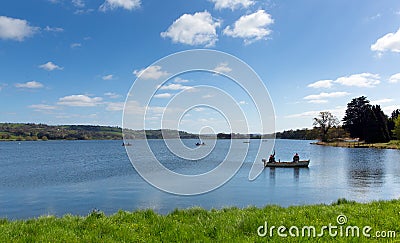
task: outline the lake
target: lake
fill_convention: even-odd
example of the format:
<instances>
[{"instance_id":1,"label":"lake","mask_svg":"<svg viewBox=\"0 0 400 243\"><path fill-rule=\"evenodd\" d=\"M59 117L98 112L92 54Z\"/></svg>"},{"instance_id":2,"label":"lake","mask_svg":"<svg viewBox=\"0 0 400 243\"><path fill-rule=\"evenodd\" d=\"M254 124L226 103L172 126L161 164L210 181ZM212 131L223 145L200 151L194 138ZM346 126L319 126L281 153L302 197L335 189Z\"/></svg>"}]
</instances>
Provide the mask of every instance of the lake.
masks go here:
<instances>
[{"instance_id":1,"label":"lake","mask_svg":"<svg viewBox=\"0 0 400 243\"><path fill-rule=\"evenodd\" d=\"M144 181L131 165L121 141L66 141L0 142L0 218L23 219L50 214L60 216L65 214L86 215L94 209L102 210L107 214L112 214L119 210L153 209L157 212L164 214L170 212L176 208L185 208L199 206L209 209L233 206L244 207L251 205L262 207L267 204L277 204L282 206L325 203L329 204L340 198L344 198L361 202L385 199L398 199L400 195L400 151L357 148L342 148L311 145L309 141L287 140L276 140L276 159L290 160L295 152L299 153L302 159L311 159L309 168L285 168L265 169L255 181L248 181L248 175L256 154L258 142L252 139L245 162L236 175L223 186L211 192L194 196L179 196L160 191ZM164 166L175 172L190 174L204 173L212 169L220 163L230 145L230 140L219 140L209 156L199 161L187 161L177 158L167 150L162 140L149 140L150 146ZM131 149L140 148L144 140L135 140ZM185 140L184 143L192 147L198 140ZM240 151L241 147L231 148Z\"/></svg>"}]
</instances>

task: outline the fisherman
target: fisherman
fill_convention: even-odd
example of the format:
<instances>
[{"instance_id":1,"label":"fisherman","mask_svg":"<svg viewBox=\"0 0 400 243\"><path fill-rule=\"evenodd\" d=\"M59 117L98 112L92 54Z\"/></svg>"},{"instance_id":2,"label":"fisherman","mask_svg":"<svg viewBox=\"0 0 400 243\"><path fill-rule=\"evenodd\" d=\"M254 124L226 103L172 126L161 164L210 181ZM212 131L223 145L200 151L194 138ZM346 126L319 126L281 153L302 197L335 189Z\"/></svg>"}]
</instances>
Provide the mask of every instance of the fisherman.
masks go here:
<instances>
[{"instance_id":1,"label":"fisherman","mask_svg":"<svg viewBox=\"0 0 400 243\"><path fill-rule=\"evenodd\" d=\"M271 162L275 162L275 151L274 149L274 153L270 155L269 160L268 162L271 163Z\"/></svg>"},{"instance_id":2,"label":"fisherman","mask_svg":"<svg viewBox=\"0 0 400 243\"><path fill-rule=\"evenodd\" d=\"M298 153L295 153L294 157L293 155L293 162L299 162L299 157Z\"/></svg>"}]
</instances>

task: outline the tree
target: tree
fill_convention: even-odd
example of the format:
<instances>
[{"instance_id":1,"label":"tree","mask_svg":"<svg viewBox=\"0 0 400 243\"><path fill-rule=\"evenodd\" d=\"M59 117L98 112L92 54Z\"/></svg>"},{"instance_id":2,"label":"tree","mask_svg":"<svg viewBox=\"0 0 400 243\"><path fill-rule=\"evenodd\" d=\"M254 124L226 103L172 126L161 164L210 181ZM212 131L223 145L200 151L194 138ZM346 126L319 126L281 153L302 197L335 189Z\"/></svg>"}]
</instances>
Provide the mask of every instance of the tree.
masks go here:
<instances>
[{"instance_id":1,"label":"tree","mask_svg":"<svg viewBox=\"0 0 400 243\"><path fill-rule=\"evenodd\" d=\"M395 121L395 127L393 131L394 134L397 139L400 140L400 116L398 116Z\"/></svg>"},{"instance_id":2,"label":"tree","mask_svg":"<svg viewBox=\"0 0 400 243\"><path fill-rule=\"evenodd\" d=\"M388 122L388 117L384 114L379 105L375 105L365 111L365 117L364 136L365 142L369 143L382 142L387 142L390 140L390 136L387 124Z\"/></svg>"},{"instance_id":3,"label":"tree","mask_svg":"<svg viewBox=\"0 0 400 243\"><path fill-rule=\"evenodd\" d=\"M366 125L366 117L371 114L367 111L371 111L371 106L369 102L365 96L360 96L362 97L355 98L349 103L347 104L347 108L345 113L345 117L343 119L343 127L349 132L351 137L356 138L360 138L360 140L365 140L366 130L365 131Z\"/></svg>"},{"instance_id":4,"label":"tree","mask_svg":"<svg viewBox=\"0 0 400 243\"><path fill-rule=\"evenodd\" d=\"M393 138L394 140L395 137L393 132L395 128L395 122L398 117L399 117L400 113L400 109L397 109L393 111L390 118L388 120L388 128L391 138Z\"/></svg>"},{"instance_id":5,"label":"tree","mask_svg":"<svg viewBox=\"0 0 400 243\"><path fill-rule=\"evenodd\" d=\"M326 142L328 141L328 133L329 129L338 125L339 124L339 120L329 112L327 111L325 112L320 112L319 117L314 118L314 121L313 126L319 129L320 131L320 135L321 141Z\"/></svg>"}]
</instances>

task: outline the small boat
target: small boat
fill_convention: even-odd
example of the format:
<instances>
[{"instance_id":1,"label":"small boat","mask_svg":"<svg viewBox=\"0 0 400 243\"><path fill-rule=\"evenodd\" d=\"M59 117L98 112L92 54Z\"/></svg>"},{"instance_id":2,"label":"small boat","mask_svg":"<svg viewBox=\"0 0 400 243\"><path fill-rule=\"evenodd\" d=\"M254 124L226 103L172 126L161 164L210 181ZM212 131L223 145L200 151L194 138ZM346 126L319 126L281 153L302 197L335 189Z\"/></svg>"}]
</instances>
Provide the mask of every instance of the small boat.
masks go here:
<instances>
[{"instance_id":1,"label":"small boat","mask_svg":"<svg viewBox=\"0 0 400 243\"><path fill-rule=\"evenodd\" d=\"M243 141L243 143L250 143L250 141Z\"/></svg>"},{"instance_id":2,"label":"small boat","mask_svg":"<svg viewBox=\"0 0 400 243\"><path fill-rule=\"evenodd\" d=\"M122 146L132 146L132 144L130 143L122 143Z\"/></svg>"},{"instance_id":3,"label":"small boat","mask_svg":"<svg viewBox=\"0 0 400 243\"><path fill-rule=\"evenodd\" d=\"M200 143L198 142L194 145L198 146L205 145L205 143L204 142Z\"/></svg>"},{"instance_id":4,"label":"small boat","mask_svg":"<svg viewBox=\"0 0 400 243\"><path fill-rule=\"evenodd\" d=\"M263 163L264 163L264 167L284 167L288 168L303 167L308 167L310 160L302 160L295 162L269 162L265 159L262 159Z\"/></svg>"}]
</instances>

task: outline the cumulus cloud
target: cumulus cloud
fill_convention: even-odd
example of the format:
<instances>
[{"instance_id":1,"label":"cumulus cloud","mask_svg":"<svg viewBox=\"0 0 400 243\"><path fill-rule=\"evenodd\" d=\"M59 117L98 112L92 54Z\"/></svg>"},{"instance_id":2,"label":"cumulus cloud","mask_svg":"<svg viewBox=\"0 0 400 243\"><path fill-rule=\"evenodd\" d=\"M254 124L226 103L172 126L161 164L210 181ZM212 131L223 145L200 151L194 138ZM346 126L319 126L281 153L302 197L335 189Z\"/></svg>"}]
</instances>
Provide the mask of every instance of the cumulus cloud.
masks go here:
<instances>
[{"instance_id":1,"label":"cumulus cloud","mask_svg":"<svg viewBox=\"0 0 400 243\"><path fill-rule=\"evenodd\" d=\"M179 84L169 84L164 86L158 87L162 90L186 90L193 89L193 87L189 86L187 86Z\"/></svg>"},{"instance_id":2,"label":"cumulus cloud","mask_svg":"<svg viewBox=\"0 0 400 243\"><path fill-rule=\"evenodd\" d=\"M106 92L108 93L104 93L104 95L110 98L115 99L120 97L122 96L118 94L113 92Z\"/></svg>"},{"instance_id":3,"label":"cumulus cloud","mask_svg":"<svg viewBox=\"0 0 400 243\"><path fill-rule=\"evenodd\" d=\"M225 9L227 8L233 10L237 9L241 7L243 8L247 8L253 5L255 2L251 0L209 0L215 4L214 8L219 10L221 9Z\"/></svg>"},{"instance_id":4,"label":"cumulus cloud","mask_svg":"<svg viewBox=\"0 0 400 243\"><path fill-rule=\"evenodd\" d=\"M82 44L80 43L73 43L69 46L72 48L75 48L82 47Z\"/></svg>"},{"instance_id":5,"label":"cumulus cloud","mask_svg":"<svg viewBox=\"0 0 400 243\"><path fill-rule=\"evenodd\" d=\"M233 26L228 26L224 29L223 33L228 36L236 38L243 38L245 44L250 44L254 42L259 40L266 39L269 34L270 36L271 30L267 27L275 22L274 21L270 14L266 13L265 10L258 10L257 12L247 15L242 16L235 22Z\"/></svg>"},{"instance_id":6,"label":"cumulus cloud","mask_svg":"<svg viewBox=\"0 0 400 243\"><path fill-rule=\"evenodd\" d=\"M85 6L85 4L83 0L72 0L72 3L75 7L80 8L84 8Z\"/></svg>"},{"instance_id":7,"label":"cumulus cloud","mask_svg":"<svg viewBox=\"0 0 400 243\"><path fill-rule=\"evenodd\" d=\"M113 10L117 8L122 8L128 10L132 10L140 7L141 5L141 0L106 0L99 8L99 10L105 12L109 10Z\"/></svg>"},{"instance_id":8,"label":"cumulus cloud","mask_svg":"<svg viewBox=\"0 0 400 243\"><path fill-rule=\"evenodd\" d=\"M172 94L168 93L161 93L163 94L158 94L154 95L154 98L168 98L172 97Z\"/></svg>"},{"instance_id":9,"label":"cumulus cloud","mask_svg":"<svg viewBox=\"0 0 400 243\"><path fill-rule=\"evenodd\" d=\"M394 101L394 99L387 98L383 98L385 99L382 99L371 101L372 104L379 104L377 105L384 103L390 103Z\"/></svg>"},{"instance_id":10,"label":"cumulus cloud","mask_svg":"<svg viewBox=\"0 0 400 243\"><path fill-rule=\"evenodd\" d=\"M134 70L133 74L137 76L138 78L140 77L141 79L150 80L148 79L156 80L160 78L168 76L170 74L166 71L163 71L161 66L157 66L150 66L144 69L138 70Z\"/></svg>"},{"instance_id":11,"label":"cumulus cloud","mask_svg":"<svg viewBox=\"0 0 400 243\"><path fill-rule=\"evenodd\" d=\"M387 51L396 52L400 52L400 28L394 33L389 33L380 38L373 44L370 47L372 51L384 52Z\"/></svg>"},{"instance_id":12,"label":"cumulus cloud","mask_svg":"<svg viewBox=\"0 0 400 243\"><path fill-rule=\"evenodd\" d=\"M308 85L308 87L313 88L331 88L333 84L332 85L333 80L321 80L319 81L318 81Z\"/></svg>"},{"instance_id":13,"label":"cumulus cloud","mask_svg":"<svg viewBox=\"0 0 400 243\"><path fill-rule=\"evenodd\" d=\"M39 66L39 68L49 71L58 70L63 70L63 67L61 67L57 65L50 61L51 62L48 62Z\"/></svg>"},{"instance_id":14,"label":"cumulus cloud","mask_svg":"<svg viewBox=\"0 0 400 243\"><path fill-rule=\"evenodd\" d=\"M101 78L104 80L111 80L115 77L111 74L110 75L106 75Z\"/></svg>"},{"instance_id":15,"label":"cumulus cloud","mask_svg":"<svg viewBox=\"0 0 400 243\"><path fill-rule=\"evenodd\" d=\"M125 102L109 102L108 104L107 102L106 110L109 111L122 111L124 107Z\"/></svg>"},{"instance_id":16,"label":"cumulus cloud","mask_svg":"<svg viewBox=\"0 0 400 243\"><path fill-rule=\"evenodd\" d=\"M366 73L362 73L360 74L356 74L348 76L338 78L333 82L346 86L364 87L369 88L374 87L380 83L380 76L377 74Z\"/></svg>"},{"instance_id":17,"label":"cumulus cloud","mask_svg":"<svg viewBox=\"0 0 400 243\"><path fill-rule=\"evenodd\" d=\"M232 71L232 70L228 65L228 63L221 63L217 65L213 70L214 71L217 73L228 73Z\"/></svg>"},{"instance_id":18,"label":"cumulus cloud","mask_svg":"<svg viewBox=\"0 0 400 243\"><path fill-rule=\"evenodd\" d=\"M59 107L50 105L42 104L36 104L32 105L28 106L28 107L33 109L37 111L49 111L59 109L57 108Z\"/></svg>"},{"instance_id":19,"label":"cumulus cloud","mask_svg":"<svg viewBox=\"0 0 400 243\"><path fill-rule=\"evenodd\" d=\"M400 83L400 73L399 73L392 75L389 79L389 83Z\"/></svg>"},{"instance_id":20,"label":"cumulus cloud","mask_svg":"<svg viewBox=\"0 0 400 243\"><path fill-rule=\"evenodd\" d=\"M165 38L169 38L175 43L180 43L194 46L199 45L203 45L207 47L214 46L218 38L216 31L216 28L220 27L221 24L219 20L213 18L209 12L206 11L202 12L198 12L192 15L190 14L184 14L176 20L174 22L168 29L167 31L160 33L161 37Z\"/></svg>"},{"instance_id":21,"label":"cumulus cloud","mask_svg":"<svg viewBox=\"0 0 400 243\"><path fill-rule=\"evenodd\" d=\"M62 32L65 30L62 28L58 27L54 27L46 26L44 29L45 31L50 32Z\"/></svg>"},{"instance_id":22,"label":"cumulus cloud","mask_svg":"<svg viewBox=\"0 0 400 243\"><path fill-rule=\"evenodd\" d=\"M322 92L322 93L314 95L309 95L305 97L304 98L304 99L309 100L320 100L328 98L336 98L346 96L350 94L351 93L345 92L334 92L328 93Z\"/></svg>"},{"instance_id":23,"label":"cumulus cloud","mask_svg":"<svg viewBox=\"0 0 400 243\"><path fill-rule=\"evenodd\" d=\"M41 83L36 81L32 81L24 83L19 83L15 84L15 87L20 88L22 88L35 89L44 87L45 86Z\"/></svg>"},{"instance_id":24,"label":"cumulus cloud","mask_svg":"<svg viewBox=\"0 0 400 243\"><path fill-rule=\"evenodd\" d=\"M92 98L86 95L69 95L71 96L66 96L61 98L60 97L58 103L56 104L68 106L85 107L91 107L99 105L101 103L102 99L101 97L94 97Z\"/></svg>"},{"instance_id":25,"label":"cumulus cloud","mask_svg":"<svg viewBox=\"0 0 400 243\"><path fill-rule=\"evenodd\" d=\"M9 40L23 41L25 38L33 36L36 32L38 32L40 28L32 26L25 20L7 17L5 16L0 16L0 39Z\"/></svg>"},{"instance_id":26,"label":"cumulus cloud","mask_svg":"<svg viewBox=\"0 0 400 243\"><path fill-rule=\"evenodd\" d=\"M174 80L174 82L179 83L185 83L189 82L189 80L180 78L181 77L176 77Z\"/></svg>"},{"instance_id":27,"label":"cumulus cloud","mask_svg":"<svg viewBox=\"0 0 400 243\"><path fill-rule=\"evenodd\" d=\"M319 100L309 100L308 103L317 104L321 104L328 103L328 100L324 100L323 99Z\"/></svg>"}]
</instances>

